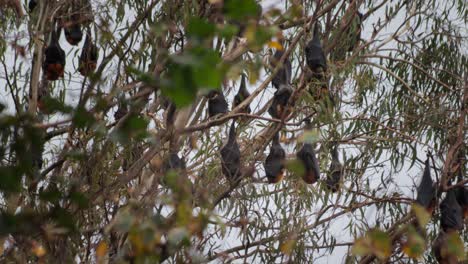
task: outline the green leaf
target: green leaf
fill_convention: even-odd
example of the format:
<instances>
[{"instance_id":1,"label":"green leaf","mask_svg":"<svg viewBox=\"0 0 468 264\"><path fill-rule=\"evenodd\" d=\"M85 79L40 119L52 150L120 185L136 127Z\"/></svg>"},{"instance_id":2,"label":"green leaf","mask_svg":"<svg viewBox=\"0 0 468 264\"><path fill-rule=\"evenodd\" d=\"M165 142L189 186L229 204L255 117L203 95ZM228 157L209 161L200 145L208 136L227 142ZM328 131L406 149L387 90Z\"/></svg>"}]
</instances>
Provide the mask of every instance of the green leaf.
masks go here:
<instances>
[{"instance_id":1,"label":"green leaf","mask_svg":"<svg viewBox=\"0 0 468 264\"><path fill-rule=\"evenodd\" d=\"M206 39L213 36L215 33L216 29L215 25L214 25L210 23L205 19L204 19L197 17L191 17L188 22L187 27L187 33L188 37L200 39Z\"/></svg>"},{"instance_id":2,"label":"green leaf","mask_svg":"<svg viewBox=\"0 0 468 264\"><path fill-rule=\"evenodd\" d=\"M85 195L85 194L80 192L72 191L69 195L71 201L77 205L81 209L88 208L89 206L89 200Z\"/></svg>"},{"instance_id":3,"label":"green leaf","mask_svg":"<svg viewBox=\"0 0 468 264\"><path fill-rule=\"evenodd\" d=\"M221 37L227 39L225 40L229 41L239 32L239 28L233 25L228 24L224 24L219 26L217 31Z\"/></svg>"},{"instance_id":4,"label":"green leaf","mask_svg":"<svg viewBox=\"0 0 468 264\"><path fill-rule=\"evenodd\" d=\"M147 130L148 122L145 118L133 114L129 116L123 121L118 129L112 133L112 137L117 139L120 142L124 143L128 143L132 139L140 140L144 139L147 135Z\"/></svg>"},{"instance_id":5,"label":"green leaf","mask_svg":"<svg viewBox=\"0 0 468 264\"><path fill-rule=\"evenodd\" d=\"M178 108L186 106L190 104L196 97L197 92L197 88L192 76L191 67L173 63L168 66L168 72L166 81L163 85L162 90L163 94L171 99Z\"/></svg>"},{"instance_id":6,"label":"green leaf","mask_svg":"<svg viewBox=\"0 0 468 264\"><path fill-rule=\"evenodd\" d=\"M296 159L291 159L293 160L288 160L286 164L286 167L288 171L292 172L292 174L298 178L300 178L305 172L305 168L303 164L300 160Z\"/></svg>"},{"instance_id":7,"label":"green leaf","mask_svg":"<svg viewBox=\"0 0 468 264\"><path fill-rule=\"evenodd\" d=\"M11 166L6 166L4 167L0 167L0 190L5 191L12 192L16 192L20 191L21 173L22 172L15 167Z\"/></svg>"},{"instance_id":8,"label":"green leaf","mask_svg":"<svg viewBox=\"0 0 468 264\"><path fill-rule=\"evenodd\" d=\"M67 113L71 113L73 109L73 108L64 104L64 103L57 99L49 96L45 96L41 101L43 102L43 106L42 110L47 113L53 113L58 111L60 112Z\"/></svg>"},{"instance_id":9,"label":"green leaf","mask_svg":"<svg viewBox=\"0 0 468 264\"><path fill-rule=\"evenodd\" d=\"M76 230L75 222L74 218L71 214L71 213L64 209L60 207L55 207L51 212L51 217L56 223L70 231L72 231Z\"/></svg>"},{"instance_id":10,"label":"green leaf","mask_svg":"<svg viewBox=\"0 0 468 264\"><path fill-rule=\"evenodd\" d=\"M48 188L39 192L39 197L41 200L50 202L55 204L59 202L62 196L62 194L57 188L55 185L52 184L48 186Z\"/></svg>"},{"instance_id":11,"label":"green leaf","mask_svg":"<svg viewBox=\"0 0 468 264\"><path fill-rule=\"evenodd\" d=\"M239 21L245 20L251 17L256 17L261 11L261 7L257 4L255 0L225 0L224 3L224 11L226 15L230 18L235 19Z\"/></svg>"},{"instance_id":12,"label":"green leaf","mask_svg":"<svg viewBox=\"0 0 468 264\"><path fill-rule=\"evenodd\" d=\"M85 128L90 126L95 123L96 120L95 120L94 116L85 109L86 108L81 107L77 109L73 117L73 125L74 123L77 128Z\"/></svg>"},{"instance_id":13,"label":"green leaf","mask_svg":"<svg viewBox=\"0 0 468 264\"><path fill-rule=\"evenodd\" d=\"M198 90L205 89L220 89L225 71L226 71L221 63L221 58L218 52L213 50L201 47L195 47L185 52L184 54L171 57L171 62L168 66L168 71L162 84L162 91L164 95L169 97L176 105L178 107L183 107L189 105L196 97Z\"/></svg>"},{"instance_id":14,"label":"green leaf","mask_svg":"<svg viewBox=\"0 0 468 264\"><path fill-rule=\"evenodd\" d=\"M306 130L300 138L299 137L299 142L310 143L312 144L318 141L319 139L319 132L316 130Z\"/></svg>"},{"instance_id":15,"label":"green leaf","mask_svg":"<svg viewBox=\"0 0 468 264\"><path fill-rule=\"evenodd\" d=\"M276 34L279 30L275 27L269 27L261 26L254 24L250 24L247 28L245 34L245 38L246 36L249 46L249 48L254 50L255 51L259 51L263 46L264 45L271 40L272 36Z\"/></svg>"}]
</instances>

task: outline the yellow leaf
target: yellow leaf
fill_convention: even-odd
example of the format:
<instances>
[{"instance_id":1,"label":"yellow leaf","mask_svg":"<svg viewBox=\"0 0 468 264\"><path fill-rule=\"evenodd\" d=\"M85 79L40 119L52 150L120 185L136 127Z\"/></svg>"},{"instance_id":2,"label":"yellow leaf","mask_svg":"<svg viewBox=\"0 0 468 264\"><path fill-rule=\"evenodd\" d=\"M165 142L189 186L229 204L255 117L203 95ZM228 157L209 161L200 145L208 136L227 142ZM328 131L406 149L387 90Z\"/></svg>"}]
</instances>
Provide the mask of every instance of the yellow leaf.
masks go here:
<instances>
[{"instance_id":1,"label":"yellow leaf","mask_svg":"<svg viewBox=\"0 0 468 264\"><path fill-rule=\"evenodd\" d=\"M162 167L163 162L160 156L158 155L156 155L151 159L150 164L152 169L156 170L160 170Z\"/></svg>"},{"instance_id":2,"label":"yellow leaf","mask_svg":"<svg viewBox=\"0 0 468 264\"><path fill-rule=\"evenodd\" d=\"M282 45L280 45L282 44L276 41L270 41L269 40L268 45L271 48L275 48L277 50L282 50L284 49Z\"/></svg>"},{"instance_id":3,"label":"yellow leaf","mask_svg":"<svg viewBox=\"0 0 468 264\"><path fill-rule=\"evenodd\" d=\"M134 233L130 233L128 237L131 242L132 245L135 250L136 254L141 254L143 253L145 249L145 245L140 236L140 235Z\"/></svg>"},{"instance_id":4,"label":"yellow leaf","mask_svg":"<svg viewBox=\"0 0 468 264\"><path fill-rule=\"evenodd\" d=\"M317 130L307 130L300 136L299 136L298 140L299 142L310 143L314 143L318 141L320 136L319 135L319 131Z\"/></svg>"},{"instance_id":5,"label":"yellow leaf","mask_svg":"<svg viewBox=\"0 0 468 264\"><path fill-rule=\"evenodd\" d=\"M464 255L465 253L464 244L459 235L458 232L452 232L447 235L447 251L449 255L455 256L460 260L461 260L465 257Z\"/></svg>"},{"instance_id":6,"label":"yellow leaf","mask_svg":"<svg viewBox=\"0 0 468 264\"><path fill-rule=\"evenodd\" d=\"M287 140L286 134L282 133L280 138L280 142L283 143L287 143L288 139Z\"/></svg>"},{"instance_id":7,"label":"yellow leaf","mask_svg":"<svg viewBox=\"0 0 468 264\"><path fill-rule=\"evenodd\" d=\"M387 259L390 255L392 250L390 237L384 232L378 229L374 229L369 231L365 236L356 240L352 250L353 254L363 256L361 255L366 255L372 253L378 258L382 260Z\"/></svg>"},{"instance_id":8,"label":"yellow leaf","mask_svg":"<svg viewBox=\"0 0 468 264\"><path fill-rule=\"evenodd\" d=\"M34 254L35 255L40 258L44 256L46 254L46 250L45 249L42 245L36 245L38 244L34 245L32 251Z\"/></svg>"},{"instance_id":9,"label":"yellow leaf","mask_svg":"<svg viewBox=\"0 0 468 264\"><path fill-rule=\"evenodd\" d=\"M197 142L198 138L194 135L193 134L190 138L190 144L192 149L198 149L198 145Z\"/></svg>"},{"instance_id":10,"label":"yellow leaf","mask_svg":"<svg viewBox=\"0 0 468 264\"><path fill-rule=\"evenodd\" d=\"M108 250L108 246L106 242L102 241L101 241L98 245L96 249L96 255L98 259L101 258L103 258L106 254Z\"/></svg>"},{"instance_id":11,"label":"yellow leaf","mask_svg":"<svg viewBox=\"0 0 468 264\"><path fill-rule=\"evenodd\" d=\"M425 227L430 220L430 215L425 208L417 204L413 204L412 209L412 210L415 215L418 222L421 227Z\"/></svg>"},{"instance_id":12,"label":"yellow leaf","mask_svg":"<svg viewBox=\"0 0 468 264\"><path fill-rule=\"evenodd\" d=\"M406 244L405 242L402 249L407 256L408 256L416 259L421 257L425 250L425 246L426 246L424 238L416 231L414 227L411 226L408 231Z\"/></svg>"},{"instance_id":13,"label":"yellow leaf","mask_svg":"<svg viewBox=\"0 0 468 264\"><path fill-rule=\"evenodd\" d=\"M285 254L288 255L290 255L295 246L296 242L297 241L293 239L289 239L280 245L280 251Z\"/></svg>"},{"instance_id":14,"label":"yellow leaf","mask_svg":"<svg viewBox=\"0 0 468 264\"><path fill-rule=\"evenodd\" d=\"M359 256L363 256L368 254L371 253L371 250L369 246L368 245L369 243L365 240L367 239L363 237L358 239L354 242L354 244L352 249L352 253L355 255Z\"/></svg>"},{"instance_id":15,"label":"yellow leaf","mask_svg":"<svg viewBox=\"0 0 468 264\"><path fill-rule=\"evenodd\" d=\"M390 256L392 250L390 237L384 232L380 230L373 230L369 232L373 243L373 247L375 251L375 255L379 258L381 259L385 259Z\"/></svg>"}]
</instances>

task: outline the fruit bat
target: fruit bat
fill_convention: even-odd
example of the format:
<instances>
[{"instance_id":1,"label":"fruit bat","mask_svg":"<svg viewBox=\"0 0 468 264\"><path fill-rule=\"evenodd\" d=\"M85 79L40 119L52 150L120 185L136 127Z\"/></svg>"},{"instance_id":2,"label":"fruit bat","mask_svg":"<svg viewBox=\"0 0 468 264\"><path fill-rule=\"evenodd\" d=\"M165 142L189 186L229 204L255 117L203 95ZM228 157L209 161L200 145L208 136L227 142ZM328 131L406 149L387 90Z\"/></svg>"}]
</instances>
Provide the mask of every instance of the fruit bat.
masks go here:
<instances>
[{"instance_id":1,"label":"fruit bat","mask_svg":"<svg viewBox=\"0 0 468 264\"><path fill-rule=\"evenodd\" d=\"M281 146L279 142L279 135L277 134L273 137L271 149L270 147L270 152L265 161L264 167L267 179L269 183L277 183L283 179L284 175L284 166L286 155L285 151Z\"/></svg>"},{"instance_id":2,"label":"fruit bat","mask_svg":"<svg viewBox=\"0 0 468 264\"><path fill-rule=\"evenodd\" d=\"M170 127L174 125L175 121L175 117L176 107L174 103L170 102L169 102L168 106L166 109L166 127Z\"/></svg>"},{"instance_id":3,"label":"fruit bat","mask_svg":"<svg viewBox=\"0 0 468 264\"><path fill-rule=\"evenodd\" d=\"M239 146L236 139L236 134L235 121L233 121L230 128L229 133L228 140L220 150L222 167L222 172L227 178L230 182L234 182L240 179L241 172L240 169L240 151Z\"/></svg>"},{"instance_id":4,"label":"fruit bat","mask_svg":"<svg viewBox=\"0 0 468 264\"><path fill-rule=\"evenodd\" d=\"M42 168L43 164L43 158L44 146L43 142L35 142L35 144L32 144L30 149L32 157L32 164L33 168L37 168L39 170Z\"/></svg>"},{"instance_id":5,"label":"fruit bat","mask_svg":"<svg viewBox=\"0 0 468 264\"><path fill-rule=\"evenodd\" d=\"M184 160L178 156L178 154L174 152L170 152L169 156L165 161L163 165L163 170L166 172L170 170L185 170L186 168L186 164Z\"/></svg>"},{"instance_id":6,"label":"fruit bat","mask_svg":"<svg viewBox=\"0 0 468 264\"><path fill-rule=\"evenodd\" d=\"M468 186L461 186L456 188L456 196L457 200L463 211L463 216L464 218L468 218Z\"/></svg>"},{"instance_id":7,"label":"fruit bat","mask_svg":"<svg viewBox=\"0 0 468 264\"><path fill-rule=\"evenodd\" d=\"M314 77L320 80L323 80L325 76L325 72L327 71L327 64L325 55L323 51L318 31L318 23L316 23L314 29L314 35L312 40L308 42L305 48L306 63L312 72Z\"/></svg>"},{"instance_id":8,"label":"fruit bat","mask_svg":"<svg viewBox=\"0 0 468 264\"><path fill-rule=\"evenodd\" d=\"M87 76L95 70L97 65L98 55L98 50L97 48L92 41L92 39L90 34L88 31L88 33L85 40L79 60L79 71L83 76Z\"/></svg>"},{"instance_id":9,"label":"fruit bat","mask_svg":"<svg viewBox=\"0 0 468 264\"><path fill-rule=\"evenodd\" d=\"M228 104L222 92L216 91L217 90L213 90L208 93L208 111L209 117L212 117L219 114L223 114L228 112Z\"/></svg>"},{"instance_id":10,"label":"fruit bat","mask_svg":"<svg viewBox=\"0 0 468 264\"><path fill-rule=\"evenodd\" d=\"M466 219L468 218L468 185L465 183L463 186L462 182L466 176L464 176L464 173L462 168L460 167L458 170L458 182L459 186L455 187L456 192L456 198L463 211L463 218ZM464 159L465 153L464 155L464 151L462 151L458 154L462 157L459 159Z\"/></svg>"},{"instance_id":11,"label":"fruit bat","mask_svg":"<svg viewBox=\"0 0 468 264\"><path fill-rule=\"evenodd\" d=\"M316 158L315 152L311 144L306 142L299 151L296 155L298 159L303 165L304 169L304 174L301 176L306 183L311 184L315 183L320 177L320 171L318 162ZM310 129L310 120L305 120L306 125L306 129Z\"/></svg>"},{"instance_id":12,"label":"fruit bat","mask_svg":"<svg viewBox=\"0 0 468 264\"><path fill-rule=\"evenodd\" d=\"M127 104L124 102L124 98L121 98L118 103L118 108L114 114L114 117L115 121L118 121L125 116L128 112Z\"/></svg>"},{"instance_id":13,"label":"fruit bat","mask_svg":"<svg viewBox=\"0 0 468 264\"><path fill-rule=\"evenodd\" d=\"M349 43L348 48L348 52L352 52L355 48L361 38L361 28L363 16L363 14L358 11L356 16L354 16L352 23L351 21L351 26L348 28L347 33L348 38L347 40Z\"/></svg>"},{"instance_id":14,"label":"fruit bat","mask_svg":"<svg viewBox=\"0 0 468 264\"><path fill-rule=\"evenodd\" d=\"M241 80L241 82L238 93L235 95L233 104L233 108L237 107L240 104L248 97L250 96L250 94L247 89L246 86L246 84L245 75L242 75ZM241 110L241 112L247 113L251 113L251 110L250 105L247 105L246 107Z\"/></svg>"},{"instance_id":15,"label":"fruit bat","mask_svg":"<svg viewBox=\"0 0 468 264\"><path fill-rule=\"evenodd\" d=\"M331 160L330 171L326 181L326 187L333 192L334 192L338 191L343 175L343 165L340 163L339 158L337 147L336 146L331 150L331 155L332 159Z\"/></svg>"},{"instance_id":16,"label":"fruit bat","mask_svg":"<svg viewBox=\"0 0 468 264\"><path fill-rule=\"evenodd\" d=\"M285 59L282 66L280 67L275 75L272 80L272 83L275 88L278 89L282 86L285 86L290 84L292 73L292 69L290 60L286 57ZM271 61L271 67L274 68L277 66L280 60L284 53L283 51L277 50L274 55Z\"/></svg>"},{"instance_id":17,"label":"fruit bat","mask_svg":"<svg viewBox=\"0 0 468 264\"><path fill-rule=\"evenodd\" d=\"M286 111L286 107L288 103L289 99L292 94L292 89L287 85L282 85L274 94L272 103L268 110L269 114L274 118L278 118L277 119L281 118Z\"/></svg>"},{"instance_id":18,"label":"fruit bat","mask_svg":"<svg viewBox=\"0 0 468 264\"><path fill-rule=\"evenodd\" d=\"M445 232L449 232L453 230L463 230L463 216L462 209L458 202L456 198L456 189L450 189L447 193L445 199L440 203L441 220L440 218L442 228Z\"/></svg>"},{"instance_id":19,"label":"fruit bat","mask_svg":"<svg viewBox=\"0 0 468 264\"><path fill-rule=\"evenodd\" d=\"M37 1L35 0L30 0L28 4L28 6L29 12L33 12L33 11L37 5Z\"/></svg>"},{"instance_id":20,"label":"fruit bat","mask_svg":"<svg viewBox=\"0 0 468 264\"><path fill-rule=\"evenodd\" d=\"M45 50L45 56L43 64L43 70L45 73L47 79L52 81L64 76L64 69L66 60L65 59L65 54L64 50L60 46L58 40L57 32L54 30L51 35L50 42L48 46Z\"/></svg>"},{"instance_id":21,"label":"fruit bat","mask_svg":"<svg viewBox=\"0 0 468 264\"><path fill-rule=\"evenodd\" d=\"M421 182L417 190L417 196L416 203L424 207L430 212L432 213L435 201L435 194L436 190L433 181L431 177L430 170L429 159L428 157L425 163L425 167L422 178Z\"/></svg>"},{"instance_id":22,"label":"fruit bat","mask_svg":"<svg viewBox=\"0 0 468 264\"><path fill-rule=\"evenodd\" d=\"M76 45L82 40L83 34L81 27L80 20L80 16L76 14L73 14L70 19L66 24L64 27L64 31L67 42L71 45L77 46Z\"/></svg>"},{"instance_id":23,"label":"fruit bat","mask_svg":"<svg viewBox=\"0 0 468 264\"><path fill-rule=\"evenodd\" d=\"M459 263L457 259L457 256L452 253L449 249L448 240L448 235L453 234L457 234L457 232L452 233L448 234L441 230L434 242L432 247L432 251L439 264L455 264Z\"/></svg>"}]
</instances>

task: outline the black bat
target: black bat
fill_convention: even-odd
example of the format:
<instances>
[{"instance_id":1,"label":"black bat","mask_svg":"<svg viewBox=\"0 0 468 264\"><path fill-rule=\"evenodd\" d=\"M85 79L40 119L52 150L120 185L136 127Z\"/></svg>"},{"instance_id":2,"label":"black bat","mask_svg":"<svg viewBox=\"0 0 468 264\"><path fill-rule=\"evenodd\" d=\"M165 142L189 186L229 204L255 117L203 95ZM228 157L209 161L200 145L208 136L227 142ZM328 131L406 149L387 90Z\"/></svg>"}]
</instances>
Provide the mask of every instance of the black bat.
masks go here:
<instances>
[{"instance_id":1,"label":"black bat","mask_svg":"<svg viewBox=\"0 0 468 264\"><path fill-rule=\"evenodd\" d=\"M330 171L326 181L326 187L333 192L334 192L338 191L343 175L343 166L340 162L338 153L337 146L334 146L331 152L332 159L331 160Z\"/></svg>"},{"instance_id":2,"label":"black bat","mask_svg":"<svg viewBox=\"0 0 468 264\"><path fill-rule=\"evenodd\" d=\"M166 127L172 127L175 122L175 117L176 107L174 103L170 102L166 110Z\"/></svg>"},{"instance_id":3,"label":"black bat","mask_svg":"<svg viewBox=\"0 0 468 264\"><path fill-rule=\"evenodd\" d=\"M241 172L240 169L240 155L241 155L239 146L236 139L236 134L235 121L233 121L230 128L229 133L228 140L220 150L222 167L222 171L224 175L225 175L229 182L233 183L240 179Z\"/></svg>"},{"instance_id":4,"label":"black bat","mask_svg":"<svg viewBox=\"0 0 468 264\"><path fill-rule=\"evenodd\" d=\"M241 81L238 93L235 95L233 104L233 108L237 107L240 104L247 98L251 95L250 94L247 89L246 86L246 84L245 75L242 75L241 80ZM251 110L250 105L248 105L244 108L243 108L241 112L247 113L251 113Z\"/></svg>"},{"instance_id":5,"label":"black bat","mask_svg":"<svg viewBox=\"0 0 468 264\"><path fill-rule=\"evenodd\" d=\"M222 92L216 91L217 90L213 90L208 93L208 113L210 118L219 114L223 114L228 112L228 104Z\"/></svg>"},{"instance_id":6,"label":"black bat","mask_svg":"<svg viewBox=\"0 0 468 264\"><path fill-rule=\"evenodd\" d=\"M127 105L124 100L124 97L123 97L119 100L118 104L118 108L114 114L114 117L115 121L119 121L122 118L128 113L128 109Z\"/></svg>"},{"instance_id":7,"label":"black bat","mask_svg":"<svg viewBox=\"0 0 468 264\"><path fill-rule=\"evenodd\" d=\"M271 149L270 147L270 152L265 161L264 167L267 179L269 183L276 183L282 180L284 176L284 171L285 167L284 166L286 155L285 151L281 146L279 142L279 135L277 134L273 137Z\"/></svg>"},{"instance_id":8,"label":"black bat","mask_svg":"<svg viewBox=\"0 0 468 264\"><path fill-rule=\"evenodd\" d=\"M436 190L433 181L431 177L429 161L429 157L425 163L425 167L420 185L418 186L416 203L424 207L430 212L432 213L435 201L435 196Z\"/></svg>"},{"instance_id":9,"label":"black bat","mask_svg":"<svg viewBox=\"0 0 468 264\"><path fill-rule=\"evenodd\" d=\"M463 218L466 219L468 218L468 185L465 183L463 186L461 183L466 177L463 172L462 168L460 167L458 171L458 184L460 184L460 186L455 187L456 191L456 198L463 211ZM465 154L463 151L459 153L463 160Z\"/></svg>"},{"instance_id":10,"label":"black bat","mask_svg":"<svg viewBox=\"0 0 468 264\"><path fill-rule=\"evenodd\" d=\"M450 234L443 232L445 231L440 231L440 232L434 242L432 248L433 253L439 264L455 264L459 263L455 254L451 253L451 252L448 247L448 235Z\"/></svg>"},{"instance_id":11,"label":"black bat","mask_svg":"<svg viewBox=\"0 0 468 264\"><path fill-rule=\"evenodd\" d=\"M169 155L169 156L165 161L163 165L163 169L166 173L167 172L171 170L185 170L186 168L186 164L184 159L180 158L176 152L171 152Z\"/></svg>"},{"instance_id":12,"label":"black bat","mask_svg":"<svg viewBox=\"0 0 468 264\"><path fill-rule=\"evenodd\" d=\"M35 0L30 0L28 4L28 6L29 12L33 12L33 11L37 5L37 1Z\"/></svg>"},{"instance_id":13,"label":"black bat","mask_svg":"<svg viewBox=\"0 0 468 264\"><path fill-rule=\"evenodd\" d=\"M67 21L65 26L64 27L64 31L67 42L72 45L76 46L81 41L83 37L83 33L81 27L80 20L80 16L76 14L75 14L71 16L69 21Z\"/></svg>"},{"instance_id":14,"label":"black bat","mask_svg":"<svg viewBox=\"0 0 468 264\"><path fill-rule=\"evenodd\" d=\"M303 165L304 169L304 173L302 176L303 180L308 184L312 184L316 182L320 177L320 173L319 166L314 149L310 143L304 143L302 147L298 153L297 151L297 157L301 162Z\"/></svg>"},{"instance_id":15,"label":"black bat","mask_svg":"<svg viewBox=\"0 0 468 264\"><path fill-rule=\"evenodd\" d=\"M268 110L269 114L274 118L278 119L282 117L285 112L286 114L286 107L288 103L289 99L293 92L291 88L287 85L282 85L274 94L272 103Z\"/></svg>"},{"instance_id":16,"label":"black bat","mask_svg":"<svg viewBox=\"0 0 468 264\"><path fill-rule=\"evenodd\" d=\"M462 209L458 202L456 198L456 189L450 189L447 193L445 199L441 202L440 206L441 218L440 220L442 229L446 232L449 232L455 230L463 230L463 214Z\"/></svg>"},{"instance_id":17,"label":"black bat","mask_svg":"<svg viewBox=\"0 0 468 264\"><path fill-rule=\"evenodd\" d=\"M314 77L320 80L325 79L325 74L327 70L327 64L326 59L321 43L318 31L318 23L316 23L314 29L314 35L312 40L308 42L305 48L306 63L312 72Z\"/></svg>"},{"instance_id":18,"label":"black bat","mask_svg":"<svg viewBox=\"0 0 468 264\"><path fill-rule=\"evenodd\" d=\"M45 50L45 57L42 66L46 76L46 79L51 81L56 80L64 76L64 71L66 60L66 56L64 50L60 47L56 30L53 30L51 34L51 38L49 44Z\"/></svg>"},{"instance_id":19,"label":"black bat","mask_svg":"<svg viewBox=\"0 0 468 264\"><path fill-rule=\"evenodd\" d=\"M272 83L275 88L278 89L283 86L286 86L290 84L292 73L292 69L290 60L286 57L283 63L274 76L272 80ZM283 51L277 50L271 60L271 67L274 68L277 66L280 60L284 53Z\"/></svg>"},{"instance_id":20,"label":"black bat","mask_svg":"<svg viewBox=\"0 0 468 264\"><path fill-rule=\"evenodd\" d=\"M462 208L463 212L463 216L464 218L468 218L468 186L461 186L456 188L456 197L459 204Z\"/></svg>"},{"instance_id":21,"label":"black bat","mask_svg":"<svg viewBox=\"0 0 468 264\"><path fill-rule=\"evenodd\" d=\"M88 33L85 40L79 60L79 72L84 76L88 76L96 69L98 57L98 50L96 46L94 44L91 37L91 35L88 31Z\"/></svg>"}]
</instances>

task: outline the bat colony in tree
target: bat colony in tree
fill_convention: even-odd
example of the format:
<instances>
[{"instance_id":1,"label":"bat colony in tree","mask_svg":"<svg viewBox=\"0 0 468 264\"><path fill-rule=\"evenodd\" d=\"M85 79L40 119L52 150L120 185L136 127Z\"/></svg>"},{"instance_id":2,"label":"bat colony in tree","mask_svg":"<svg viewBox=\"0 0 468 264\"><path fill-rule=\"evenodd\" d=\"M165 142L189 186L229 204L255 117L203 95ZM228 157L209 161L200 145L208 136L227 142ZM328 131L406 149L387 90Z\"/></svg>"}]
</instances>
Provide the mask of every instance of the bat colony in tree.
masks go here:
<instances>
[{"instance_id":1,"label":"bat colony in tree","mask_svg":"<svg viewBox=\"0 0 468 264\"><path fill-rule=\"evenodd\" d=\"M81 17L78 11L79 7L72 4L70 8L70 14L60 26L56 21L50 35L50 40L44 52L44 58L42 67L46 80L53 81L63 77L66 63L66 55L59 43L60 32L63 27L66 40L72 45L78 45L83 37L83 27L86 20ZM441 218L440 223L442 230L434 244L433 250L440 263L457 263L444 247L447 235L462 230L464 217L468 215L468 190L462 186L449 190L440 205ZM277 49L270 61L271 66L278 69L271 82L275 90L268 112L274 119L284 119L289 113L288 106L293 90L291 85L292 71L291 62L287 56L280 64L281 59L284 55L283 50ZM315 23L313 37L307 44L304 51L307 66L311 72L312 89L308 90L317 100L333 99L328 90L327 62L320 38L319 31L319 23ZM236 137L236 123L234 119L229 130L227 141L219 150L220 154L223 174L232 185L241 179L241 153ZM278 131L272 138L269 153L264 162L264 167L266 178L269 183L279 183L285 175L286 151L281 147ZM295 155L303 168L301 178L308 184L313 184L320 180L320 168L313 145L308 142L304 142ZM423 207L432 215L436 202L436 187L431 177L429 157L426 161L421 183L418 187L416 203ZM96 68L98 57L98 50L93 41L89 27L86 31L86 36L79 60L79 72L84 76L90 76ZM332 192L339 191L345 168L339 159L338 146L336 142L331 151L331 162L328 175L325 181L325 186ZM212 90L206 96L208 100L208 116L211 118L228 113L228 103L222 91ZM361 38L361 27L363 16L358 11L353 20L353 26L348 28L344 35L347 40L345 50L353 52ZM175 151L171 151L163 165L163 171L176 170L186 170L186 163ZM232 108L236 107L246 100L250 95L246 85L246 76L242 74L239 89L234 98ZM174 122L176 108L174 104L167 99L166 110L166 123L169 128ZM114 115L116 122L129 113L124 98L120 98L117 110ZM34 163L37 168L42 168L42 149L34 149ZM42 87L38 93L38 109L43 109L42 99L47 96L47 90ZM232 23L239 25L242 34L246 27L244 22L233 20ZM36 1L30 0L29 9L32 13L37 5ZM240 111L244 113L252 113L249 104ZM305 130L311 129L310 120L305 119Z\"/></svg>"},{"instance_id":2,"label":"bat colony in tree","mask_svg":"<svg viewBox=\"0 0 468 264\"><path fill-rule=\"evenodd\" d=\"M80 14L81 6L72 1L66 9L69 15L61 21L55 21L51 31L49 44L44 52L43 70L47 80L54 81L63 78L66 61L65 51L61 47L59 43L60 33L62 28L64 29L66 41L70 44L76 46L81 42L83 35L82 27L90 23L89 15L84 16ZM85 42L82 48L81 54L79 58L79 72L84 76L89 76L96 68L98 57L98 50L94 43L93 43L90 30L88 28ZM37 1L30 1L29 6L30 12L33 12L37 5Z\"/></svg>"},{"instance_id":3,"label":"bat colony in tree","mask_svg":"<svg viewBox=\"0 0 468 264\"><path fill-rule=\"evenodd\" d=\"M452 255L447 247L447 241L450 235L458 235L458 232L463 229L463 221L464 217L462 206L466 202L462 201L467 197L462 193L466 193L467 189L462 186L455 188L451 188L446 194L445 198L440 204L440 222L441 230L433 245L433 251L439 263L453 264L458 263L456 256ZM431 176L430 169L429 156L425 162L425 166L422 178L417 190L417 196L416 203L425 208L429 214L433 214L436 201L436 188ZM420 226L417 226L417 230L421 233L423 233Z\"/></svg>"}]
</instances>

